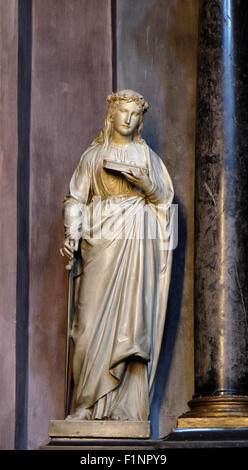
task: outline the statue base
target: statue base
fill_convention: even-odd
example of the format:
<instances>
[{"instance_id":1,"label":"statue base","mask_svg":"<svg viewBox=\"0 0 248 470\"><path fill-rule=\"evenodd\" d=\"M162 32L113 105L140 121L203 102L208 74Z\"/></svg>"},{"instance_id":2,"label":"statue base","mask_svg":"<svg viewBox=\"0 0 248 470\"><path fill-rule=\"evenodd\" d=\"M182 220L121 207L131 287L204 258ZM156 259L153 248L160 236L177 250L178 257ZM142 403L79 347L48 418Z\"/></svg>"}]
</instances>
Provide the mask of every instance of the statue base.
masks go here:
<instances>
[{"instance_id":1,"label":"statue base","mask_svg":"<svg viewBox=\"0 0 248 470\"><path fill-rule=\"evenodd\" d=\"M154 451L162 452L166 449L191 449L206 448L210 449L221 448L235 448L248 447L248 427L239 428L230 426L245 425L245 422L230 422L228 427L224 428L219 428L223 423L214 423L219 426L216 428L202 428L203 422L199 423L201 427L198 427L196 422L192 423L179 421L179 425L188 425L188 428L176 428L169 435L159 439L150 439L150 422L116 421L76 421L56 420L50 422L49 430L50 442L46 445L40 447L40 450L60 450L101 451L126 451L137 450L141 452ZM193 423L194 427L190 427Z\"/></svg>"},{"instance_id":2,"label":"statue base","mask_svg":"<svg viewBox=\"0 0 248 470\"><path fill-rule=\"evenodd\" d=\"M95 420L50 420L49 431L50 443L45 448L49 446L56 447L71 444L75 445L86 444L90 441L100 441L102 442L112 440L146 440L150 438L151 433L149 421L127 421Z\"/></svg>"}]
</instances>

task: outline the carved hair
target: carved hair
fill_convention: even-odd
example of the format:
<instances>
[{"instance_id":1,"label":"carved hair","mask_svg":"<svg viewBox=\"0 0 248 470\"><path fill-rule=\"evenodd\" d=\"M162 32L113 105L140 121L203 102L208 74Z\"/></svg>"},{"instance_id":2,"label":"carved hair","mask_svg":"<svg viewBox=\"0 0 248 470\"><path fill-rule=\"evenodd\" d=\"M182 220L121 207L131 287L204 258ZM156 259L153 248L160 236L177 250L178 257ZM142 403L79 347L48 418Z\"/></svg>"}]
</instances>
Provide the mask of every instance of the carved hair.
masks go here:
<instances>
[{"instance_id":1,"label":"carved hair","mask_svg":"<svg viewBox=\"0 0 248 470\"><path fill-rule=\"evenodd\" d=\"M110 141L112 126L112 119L116 111L120 105L124 102L135 102L141 110L140 119L139 125L135 131L134 135L133 140L140 143L144 141L141 137L141 130L143 126L144 117L144 113L148 110L149 106L148 102L145 101L142 95L132 90L122 90L107 96L107 101L109 104L107 114L104 122L104 126L100 133L100 135L93 141L91 145L98 143L104 144L104 148L108 146Z\"/></svg>"}]
</instances>

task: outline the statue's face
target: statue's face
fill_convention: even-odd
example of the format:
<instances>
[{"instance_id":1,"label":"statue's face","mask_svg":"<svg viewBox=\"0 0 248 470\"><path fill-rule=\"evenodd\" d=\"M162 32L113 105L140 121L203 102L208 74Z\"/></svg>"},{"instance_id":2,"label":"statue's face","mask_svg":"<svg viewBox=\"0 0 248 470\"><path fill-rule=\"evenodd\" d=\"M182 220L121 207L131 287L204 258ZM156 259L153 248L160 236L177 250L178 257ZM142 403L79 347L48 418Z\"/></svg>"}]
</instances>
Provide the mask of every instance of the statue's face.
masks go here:
<instances>
[{"instance_id":1,"label":"statue's face","mask_svg":"<svg viewBox=\"0 0 248 470\"><path fill-rule=\"evenodd\" d=\"M140 119L140 109L137 104L133 101L121 104L116 111L113 117L112 124L114 130L123 136L129 136L133 134L136 129L139 125Z\"/></svg>"}]
</instances>

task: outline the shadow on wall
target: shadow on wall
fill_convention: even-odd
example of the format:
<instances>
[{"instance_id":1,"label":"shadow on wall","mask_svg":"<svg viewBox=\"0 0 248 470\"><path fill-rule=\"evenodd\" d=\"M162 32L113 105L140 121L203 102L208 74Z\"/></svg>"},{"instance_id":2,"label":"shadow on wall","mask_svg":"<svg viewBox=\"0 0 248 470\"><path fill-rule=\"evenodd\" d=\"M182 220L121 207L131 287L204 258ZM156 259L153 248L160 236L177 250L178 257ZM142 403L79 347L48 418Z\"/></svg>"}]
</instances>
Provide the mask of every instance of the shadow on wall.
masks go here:
<instances>
[{"instance_id":1,"label":"shadow on wall","mask_svg":"<svg viewBox=\"0 0 248 470\"><path fill-rule=\"evenodd\" d=\"M180 336L177 345L181 369L177 372L182 374L182 379L176 380L175 373L171 374L171 368L179 326L182 328L193 324L193 263L191 254L193 250L194 189L195 105L198 0L139 0L135 2L119 0L117 4L117 64L118 68L117 81L118 89L131 88L141 92L151 105L144 122L143 137L153 149L164 161L172 178L175 191L174 203L178 205L178 247L174 250L174 255L165 329L151 411L152 438L159 438L159 423L166 388L169 382L176 385L181 382L182 390L174 390L177 397L176 405L169 389L168 394L168 406L173 406L171 417L182 412L188 401L193 373L193 358L192 362L192 371L189 370L189 356L191 349L188 344L190 335ZM186 367L183 362L185 350L187 355ZM162 431L168 428L168 422ZM190 256L186 257L187 250Z\"/></svg>"},{"instance_id":2,"label":"shadow on wall","mask_svg":"<svg viewBox=\"0 0 248 470\"><path fill-rule=\"evenodd\" d=\"M185 259L187 232L186 219L181 208L181 203L178 206L178 245L173 254L173 260L170 286L164 334L156 376L154 395L151 407L151 412L150 416L152 431L152 438L155 439L159 438L159 419L160 411L164 396L164 392L169 379L172 362L173 354L175 346L183 299L185 263ZM174 199L174 204L179 204L176 195Z\"/></svg>"}]
</instances>

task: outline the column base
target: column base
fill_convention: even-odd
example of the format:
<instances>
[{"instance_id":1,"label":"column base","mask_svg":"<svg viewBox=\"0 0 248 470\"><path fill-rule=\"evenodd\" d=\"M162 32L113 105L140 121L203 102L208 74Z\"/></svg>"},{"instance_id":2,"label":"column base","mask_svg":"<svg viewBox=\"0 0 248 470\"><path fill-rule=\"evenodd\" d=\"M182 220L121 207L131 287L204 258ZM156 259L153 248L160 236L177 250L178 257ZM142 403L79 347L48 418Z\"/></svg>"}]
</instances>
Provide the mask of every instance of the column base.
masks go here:
<instances>
[{"instance_id":1,"label":"column base","mask_svg":"<svg viewBox=\"0 0 248 470\"><path fill-rule=\"evenodd\" d=\"M189 429L196 428L248 428L248 396L239 396L228 395L224 396L210 396L195 398L188 403L191 410L178 418L177 424L177 428L185 428Z\"/></svg>"},{"instance_id":2,"label":"column base","mask_svg":"<svg viewBox=\"0 0 248 470\"><path fill-rule=\"evenodd\" d=\"M236 428L234 429L241 428L248 428L248 418L236 417L215 417L201 418L179 417L177 423L177 428L184 429L222 429L231 428L229 429Z\"/></svg>"},{"instance_id":3,"label":"column base","mask_svg":"<svg viewBox=\"0 0 248 470\"><path fill-rule=\"evenodd\" d=\"M188 404L191 409L186 413L180 416L177 421L177 426L170 435L164 438L164 445L176 448L233 448L248 447L248 396L219 395L219 396L194 397Z\"/></svg>"}]
</instances>

